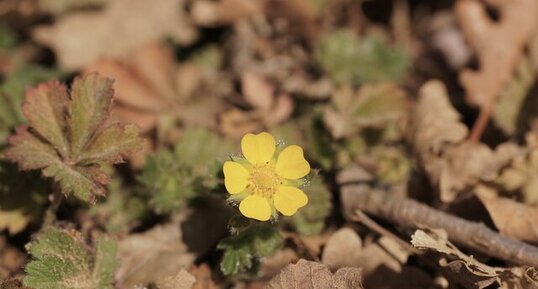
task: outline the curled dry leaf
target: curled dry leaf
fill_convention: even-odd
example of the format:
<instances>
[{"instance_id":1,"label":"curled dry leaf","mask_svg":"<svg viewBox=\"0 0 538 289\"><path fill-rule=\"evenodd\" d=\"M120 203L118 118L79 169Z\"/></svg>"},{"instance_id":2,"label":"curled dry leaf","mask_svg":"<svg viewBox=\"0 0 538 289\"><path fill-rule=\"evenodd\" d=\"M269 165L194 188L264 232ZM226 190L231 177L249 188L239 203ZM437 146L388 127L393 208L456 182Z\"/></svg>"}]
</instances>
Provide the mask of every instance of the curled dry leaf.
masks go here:
<instances>
[{"instance_id":1,"label":"curled dry leaf","mask_svg":"<svg viewBox=\"0 0 538 289\"><path fill-rule=\"evenodd\" d=\"M169 36L181 44L188 44L193 42L197 36L197 32L191 23L184 10L185 0L161 0L157 6L152 0L117 0L112 2L102 11L91 11L72 13L61 18L51 26L41 26L34 31L33 36L39 42L52 47L55 52L61 67L72 70L82 68L102 57L119 58L124 57L140 46Z\"/></svg>"},{"instance_id":2,"label":"curled dry leaf","mask_svg":"<svg viewBox=\"0 0 538 289\"><path fill-rule=\"evenodd\" d=\"M438 263L443 267L446 267L449 271L449 276L467 288L473 288L482 289L496 283L502 289L509 289L513 288L526 289L533 289L538 288L538 276L536 270L532 267L518 267L508 268L492 267L478 261L471 256L465 254L461 251L447 239L447 233L443 230L430 229L418 230L412 235L411 242L415 248L426 250L432 250L443 254Z\"/></svg>"},{"instance_id":3,"label":"curled dry leaf","mask_svg":"<svg viewBox=\"0 0 538 289\"><path fill-rule=\"evenodd\" d=\"M252 110L246 111L234 108L226 112L221 115L221 129L225 134L230 136L239 137L251 131L256 131L276 125L288 119L292 113L294 108L294 104L292 99L287 93L275 93L275 87L261 76L251 72L243 73L241 81L243 94L246 101L252 106Z\"/></svg>"},{"instance_id":4,"label":"curled dry leaf","mask_svg":"<svg viewBox=\"0 0 538 289\"><path fill-rule=\"evenodd\" d=\"M496 196L488 191L477 189L476 194L482 203L483 203L495 225L502 234L521 240L536 243L538 243L538 208L514 201L510 199Z\"/></svg>"},{"instance_id":5,"label":"curled dry leaf","mask_svg":"<svg viewBox=\"0 0 538 289\"><path fill-rule=\"evenodd\" d=\"M478 56L480 67L479 71L463 70L460 76L460 80L466 91L466 96L469 103L482 108L490 101L496 97L511 78L513 72L523 52L523 47L532 36L538 26L538 20L535 16L538 12L538 2L533 0L501 1L490 0L483 2L475 0L461 0L456 2L455 12L468 42ZM499 12L500 17L499 21L494 21L487 15L486 5L491 6Z\"/></svg>"},{"instance_id":6,"label":"curled dry leaf","mask_svg":"<svg viewBox=\"0 0 538 289\"><path fill-rule=\"evenodd\" d=\"M336 289L355 289L362 288L361 278L361 269L348 267L339 269L335 274L331 273L328 267L322 264L301 259L295 264L290 264L271 280L266 287L268 289L286 289L290 288L305 289L327 288Z\"/></svg>"},{"instance_id":7,"label":"curled dry leaf","mask_svg":"<svg viewBox=\"0 0 538 289\"><path fill-rule=\"evenodd\" d=\"M490 173L493 160L493 153L486 145L479 143L464 141L468 133L467 127L459 120L459 114L450 104L445 86L439 81L432 80L424 84L421 88L413 116L410 138L413 148L417 154L419 162L422 168L428 175L433 185L438 188L441 201L448 202L455 200L460 193L476 184L483 175Z\"/></svg>"}]
</instances>

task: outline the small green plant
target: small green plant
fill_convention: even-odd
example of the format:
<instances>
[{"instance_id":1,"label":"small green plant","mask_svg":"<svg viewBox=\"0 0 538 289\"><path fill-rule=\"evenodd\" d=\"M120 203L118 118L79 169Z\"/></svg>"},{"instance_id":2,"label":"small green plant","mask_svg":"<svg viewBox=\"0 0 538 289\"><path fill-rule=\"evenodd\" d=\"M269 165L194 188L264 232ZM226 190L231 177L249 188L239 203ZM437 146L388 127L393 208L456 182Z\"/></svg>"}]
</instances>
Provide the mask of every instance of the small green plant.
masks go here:
<instances>
[{"instance_id":1,"label":"small green plant","mask_svg":"<svg viewBox=\"0 0 538 289\"><path fill-rule=\"evenodd\" d=\"M47 231L38 235L37 239L29 247L29 252L32 256L33 260L26 266L26 275L24 279L24 285L37 289L114 289L112 285L114 273L116 266L116 253L117 247L115 241L102 237L98 239L93 250L88 250L87 246L82 240L82 238L77 231L68 231L55 228L52 228Z\"/></svg>"},{"instance_id":2,"label":"small green plant","mask_svg":"<svg viewBox=\"0 0 538 289\"><path fill-rule=\"evenodd\" d=\"M224 158L228 144L215 133L205 129L197 128L185 130L180 140L175 146L173 150L162 150L155 155L149 156L141 174L138 179L141 183L149 196L149 204L159 213L170 213L180 208L188 200L200 194L209 192L219 186L219 174L221 170L221 162Z\"/></svg>"},{"instance_id":3,"label":"small green plant","mask_svg":"<svg viewBox=\"0 0 538 289\"><path fill-rule=\"evenodd\" d=\"M109 176L99 168L102 164L122 162L124 156L139 149L141 144L137 126L129 124L107 123L111 108L113 95L112 80L93 74L74 80L69 96L66 86L54 81L42 84L27 93L23 107L23 112L30 126L21 126L9 140L10 146L5 153L7 158L17 163L22 170L30 170L41 169L44 176L53 178L63 194L75 196L84 201L94 202L95 198L105 194L105 186L109 181Z\"/></svg>"},{"instance_id":4,"label":"small green plant","mask_svg":"<svg viewBox=\"0 0 538 289\"><path fill-rule=\"evenodd\" d=\"M221 263L221 271L226 275L234 275L248 273L257 273L260 258L273 255L283 244L283 239L277 228L271 224L259 223L247 227L236 234L220 242L217 248L223 250L224 254Z\"/></svg>"},{"instance_id":5,"label":"small green plant","mask_svg":"<svg viewBox=\"0 0 538 289\"><path fill-rule=\"evenodd\" d=\"M388 44L377 36L368 36L363 38L359 38L352 32L348 30L338 30L324 36L316 50L315 54L315 58L324 71L339 85L347 83L357 83L391 81L399 81L402 77L408 65L408 57L403 49Z\"/></svg>"}]
</instances>

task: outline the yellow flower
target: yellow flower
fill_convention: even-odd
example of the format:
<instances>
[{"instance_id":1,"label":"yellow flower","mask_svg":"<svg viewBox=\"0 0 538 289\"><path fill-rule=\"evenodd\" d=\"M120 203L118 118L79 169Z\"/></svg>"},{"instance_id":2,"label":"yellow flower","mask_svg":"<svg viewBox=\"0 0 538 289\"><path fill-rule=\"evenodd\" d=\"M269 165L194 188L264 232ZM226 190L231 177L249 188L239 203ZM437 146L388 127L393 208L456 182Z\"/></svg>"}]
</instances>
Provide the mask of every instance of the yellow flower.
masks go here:
<instances>
[{"instance_id":1,"label":"yellow flower","mask_svg":"<svg viewBox=\"0 0 538 289\"><path fill-rule=\"evenodd\" d=\"M297 187L301 178L305 177L310 171L310 164L305 160L302 148L296 145L289 146L278 152L274 137L265 131L259 134L247 134L242 138L241 147L245 159L239 158L224 163L223 169L226 189L232 195L231 199L240 201L239 210L246 217L262 221L266 221L276 214L276 210L286 216L290 216L296 213L298 209L306 205L308 201L306 194Z\"/></svg>"}]
</instances>

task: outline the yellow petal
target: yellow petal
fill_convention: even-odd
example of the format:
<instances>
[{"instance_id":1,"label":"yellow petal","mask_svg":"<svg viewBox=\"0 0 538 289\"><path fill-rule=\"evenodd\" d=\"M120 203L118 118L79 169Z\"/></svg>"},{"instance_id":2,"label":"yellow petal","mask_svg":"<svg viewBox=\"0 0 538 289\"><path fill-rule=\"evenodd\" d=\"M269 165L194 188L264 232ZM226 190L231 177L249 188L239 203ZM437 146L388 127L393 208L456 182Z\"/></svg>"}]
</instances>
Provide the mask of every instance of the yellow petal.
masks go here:
<instances>
[{"instance_id":1,"label":"yellow petal","mask_svg":"<svg viewBox=\"0 0 538 289\"><path fill-rule=\"evenodd\" d=\"M283 215L288 216L295 214L298 209L304 206L308 203L308 198L305 193L301 190L295 187L287 186L281 186L278 191L274 196L274 204L277 210L281 212Z\"/></svg>"},{"instance_id":2,"label":"yellow petal","mask_svg":"<svg viewBox=\"0 0 538 289\"><path fill-rule=\"evenodd\" d=\"M276 142L273 136L267 132L263 132L256 135L250 133L245 135L242 139L241 143L241 147L243 154L248 161L253 165L265 163L269 161L273 157L276 147Z\"/></svg>"},{"instance_id":3,"label":"yellow petal","mask_svg":"<svg viewBox=\"0 0 538 289\"><path fill-rule=\"evenodd\" d=\"M250 195L241 202L239 208L240 212L246 217L255 219L261 221L266 221L270 219L271 213L271 208L266 198L254 195Z\"/></svg>"},{"instance_id":4,"label":"yellow petal","mask_svg":"<svg viewBox=\"0 0 538 289\"><path fill-rule=\"evenodd\" d=\"M230 161L226 161L223 167L223 171L225 179L225 186L227 190L230 194L234 194L242 192L246 188L248 180L249 173L241 164L234 162Z\"/></svg>"},{"instance_id":5,"label":"yellow petal","mask_svg":"<svg viewBox=\"0 0 538 289\"><path fill-rule=\"evenodd\" d=\"M277 161L275 169L279 175L287 179L298 179L303 177L307 175L310 171L310 166L304 157L304 154L302 148L296 145L292 145L285 148L280 154Z\"/></svg>"}]
</instances>

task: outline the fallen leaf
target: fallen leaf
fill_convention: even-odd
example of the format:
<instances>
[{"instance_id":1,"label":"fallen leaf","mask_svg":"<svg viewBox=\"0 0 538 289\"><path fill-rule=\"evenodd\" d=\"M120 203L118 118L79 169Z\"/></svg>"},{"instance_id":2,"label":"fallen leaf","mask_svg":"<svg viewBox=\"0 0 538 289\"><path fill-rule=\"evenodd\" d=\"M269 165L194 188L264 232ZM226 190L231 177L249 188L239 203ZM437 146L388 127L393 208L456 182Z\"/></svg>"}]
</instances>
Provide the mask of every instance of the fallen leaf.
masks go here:
<instances>
[{"instance_id":1,"label":"fallen leaf","mask_svg":"<svg viewBox=\"0 0 538 289\"><path fill-rule=\"evenodd\" d=\"M180 44L190 44L197 38L197 31L192 25L184 10L185 0L161 0L157 6L152 0L118 0L110 2L103 11L91 11L71 13L60 18L53 25L37 27L33 33L33 37L39 42L49 46L55 51L59 63L62 68L70 70L80 69L102 57L119 58L125 57L135 49L146 44L169 36Z\"/></svg>"},{"instance_id":2,"label":"fallen leaf","mask_svg":"<svg viewBox=\"0 0 538 289\"><path fill-rule=\"evenodd\" d=\"M174 216L172 221L166 224L157 226L145 232L132 234L118 242L118 253L119 267L116 273L115 278L120 285L126 288L131 288L137 284L148 284L173 275L183 268L189 268L199 256L206 255L227 232L227 222L230 217L230 209L224 204L213 199L199 201L197 205L190 208L183 209L179 215ZM198 235L200 228L205 228L206 234Z\"/></svg>"},{"instance_id":3,"label":"fallen leaf","mask_svg":"<svg viewBox=\"0 0 538 289\"><path fill-rule=\"evenodd\" d=\"M192 19L197 25L209 27L228 25L240 20L254 15L260 12L260 1L242 0L222 0L216 1L200 0L194 2L191 11Z\"/></svg>"},{"instance_id":4,"label":"fallen leaf","mask_svg":"<svg viewBox=\"0 0 538 289\"><path fill-rule=\"evenodd\" d=\"M504 235L528 242L538 243L538 208L514 201L510 199L496 196L492 194L488 194L483 191L477 190L476 194L487 210L495 225L503 235Z\"/></svg>"},{"instance_id":5,"label":"fallen leaf","mask_svg":"<svg viewBox=\"0 0 538 289\"><path fill-rule=\"evenodd\" d=\"M444 255L439 260L440 266L448 269L452 278L467 288L472 288L483 289L493 284L497 285L502 289L510 289L514 288L527 289L533 289L538 288L538 276L534 268L530 267L516 267L510 268L492 267L478 261L474 258L463 253L447 239L447 234L443 230L430 229L426 230L417 230L412 236L411 242L415 248L436 251Z\"/></svg>"},{"instance_id":6,"label":"fallen leaf","mask_svg":"<svg viewBox=\"0 0 538 289\"><path fill-rule=\"evenodd\" d=\"M361 254L362 248L362 241L356 232L349 228L342 228L335 232L330 238L325 245L322 256L322 263L328 265L331 270L336 270L343 267L356 267L356 261Z\"/></svg>"},{"instance_id":7,"label":"fallen leaf","mask_svg":"<svg viewBox=\"0 0 538 289\"><path fill-rule=\"evenodd\" d=\"M217 286L214 282L212 278L212 272L210 267L205 263L201 264L202 265L192 267L188 270L191 275L195 277L196 282L193 285L191 289L217 289L221 288Z\"/></svg>"},{"instance_id":8,"label":"fallen leaf","mask_svg":"<svg viewBox=\"0 0 538 289\"><path fill-rule=\"evenodd\" d=\"M182 269L175 275L166 277L156 282L155 283L159 289L192 289L194 284L196 281L195 277L189 274L186 270Z\"/></svg>"},{"instance_id":9,"label":"fallen leaf","mask_svg":"<svg viewBox=\"0 0 538 289\"><path fill-rule=\"evenodd\" d=\"M235 137L239 137L249 132L269 128L285 121L290 117L294 109L294 103L291 97L285 93L276 93L274 86L264 78L252 72L247 72L242 75L241 80L242 90L245 100L252 106L252 110L245 111L234 108L226 112L221 115L221 130L227 135Z\"/></svg>"},{"instance_id":10,"label":"fallen leaf","mask_svg":"<svg viewBox=\"0 0 538 289\"><path fill-rule=\"evenodd\" d=\"M513 72L522 56L524 45L534 34L538 25L538 21L534 16L538 11L538 2L531 0L522 0L508 4L502 1L490 1L486 4L475 0L456 1L455 13L466 39L477 55L480 66L479 70L464 69L459 75L460 81L466 92L466 98L468 103L484 109L487 103L495 99L511 78ZM499 21L492 21L486 10L486 5L491 5L498 10L500 17Z\"/></svg>"},{"instance_id":11,"label":"fallen leaf","mask_svg":"<svg viewBox=\"0 0 538 289\"><path fill-rule=\"evenodd\" d=\"M290 288L305 289L325 288L340 289L354 289L363 288L361 282L361 269L357 268L340 268L335 274L331 273L328 267L322 264L317 263L301 259L295 264L290 264L285 268L267 284L266 289L286 289Z\"/></svg>"}]
</instances>

